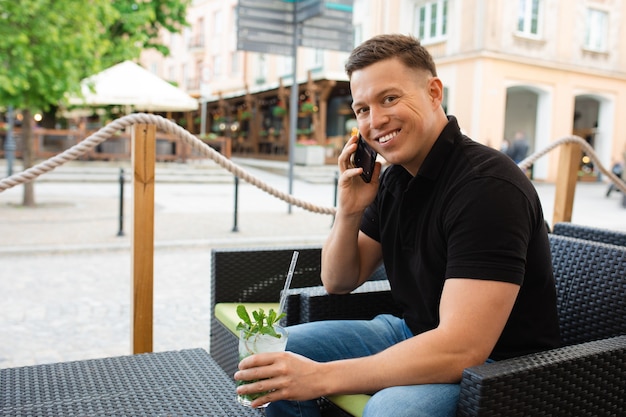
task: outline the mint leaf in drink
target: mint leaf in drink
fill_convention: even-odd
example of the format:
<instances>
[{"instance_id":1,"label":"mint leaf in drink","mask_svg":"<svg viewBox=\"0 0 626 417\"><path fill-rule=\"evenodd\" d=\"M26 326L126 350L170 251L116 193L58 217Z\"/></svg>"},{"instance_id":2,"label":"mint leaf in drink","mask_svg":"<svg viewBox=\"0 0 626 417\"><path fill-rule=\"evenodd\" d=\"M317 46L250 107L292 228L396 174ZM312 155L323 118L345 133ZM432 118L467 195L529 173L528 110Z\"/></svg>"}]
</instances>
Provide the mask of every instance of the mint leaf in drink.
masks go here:
<instances>
[{"instance_id":1,"label":"mint leaf in drink","mask_svg":"<svg viewBox=\"0 0 626 417\"><path fill-rule=\"evenodd\" d=\"M245 323L249 326L253 326L249 315L244 305L238 305L236 310L238 315L241 319Z\"/></svg>"},{"instance_id":2,"label":"mint leaf in drink","mask_svg":"<svg viewBox=\"0 0 626 417\"><path fill-rule=\"evenodd\" d=\"M250 319L250 315L244 305L237 305L237 314L242 321L237 326L236 330L243 330L245 333L245 338L247 339L256 334L263 334L272 336L278 338L282 336L275 331L274 327L278 322L282 318L287 314L283 313L278 314L271 308L266 316L264 309L260 309L252 311L252 316L253 320Z\"/></svg>"}]
</instances>

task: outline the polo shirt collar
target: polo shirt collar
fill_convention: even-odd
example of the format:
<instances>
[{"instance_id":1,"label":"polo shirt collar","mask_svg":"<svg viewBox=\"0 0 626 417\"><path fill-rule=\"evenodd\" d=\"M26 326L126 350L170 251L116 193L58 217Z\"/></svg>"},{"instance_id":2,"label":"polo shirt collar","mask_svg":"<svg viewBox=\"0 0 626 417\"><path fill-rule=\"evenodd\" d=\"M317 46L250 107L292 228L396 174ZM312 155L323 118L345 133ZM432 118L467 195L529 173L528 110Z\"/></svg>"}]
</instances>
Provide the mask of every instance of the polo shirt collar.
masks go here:
<instances>
[{"instance_id":1,"label":"polo shirt collar","mask_svg":"<svg viewBox=\"0 0 626 417\"><path fill-rule=\"evenodd\" d=\"M449 121L440 134L424 161L416 176L435 181L439 175L454 149L455 139L461 135L457 120L454 116L448 116Z\"/></svg>"},{"instance_id":2,"label":"polo shirt collar","mask_svg":"<svg viewBox=\"0 0 626 417\"><path fill-rule=\"evenodd\" d=\"M424 161L416 177L413 177L404 167L400 166L394 165L385 170L382 181L392 194L399 196L412 184L418 183L422 180L435 181L438 177L454 148L455 139L461 135L457 120L454 116L448 116L449 121L440 134Z\"/></svg>"}]
</instances>

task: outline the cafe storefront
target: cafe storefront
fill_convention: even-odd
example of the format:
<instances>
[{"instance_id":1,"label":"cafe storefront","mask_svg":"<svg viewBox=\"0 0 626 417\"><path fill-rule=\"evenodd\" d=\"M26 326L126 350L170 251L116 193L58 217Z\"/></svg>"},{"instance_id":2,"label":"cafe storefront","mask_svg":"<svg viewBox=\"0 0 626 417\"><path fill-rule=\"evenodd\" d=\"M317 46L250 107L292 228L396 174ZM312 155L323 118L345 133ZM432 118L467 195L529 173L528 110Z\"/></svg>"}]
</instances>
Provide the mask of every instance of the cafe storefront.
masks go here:
<instances>
[{"instance_id":1,"label":"cafe storefront","mask_svg":"<svg viewBox=\"0 0 626 417\"><path fill-rule=\"evenodd\" d=\"M289 107L291 87L284 87L281 81L277 87L256 92L248 90L228 95L219 95L204 101L201 105L206 107L198 113L205 114L204 133L199 126L199 137L208 142L212 139L223 137L231 138L233 155L273 159L286 160L289 153ZM296 146L309 146L322 147L326 158L331 160L337 156L351 132L354 124L354 116L350 107L351 101L348 82L326 79L313 80L310 73L307 82L299 85L298 115L296 130Z\"/></svg>"}]
</instances>

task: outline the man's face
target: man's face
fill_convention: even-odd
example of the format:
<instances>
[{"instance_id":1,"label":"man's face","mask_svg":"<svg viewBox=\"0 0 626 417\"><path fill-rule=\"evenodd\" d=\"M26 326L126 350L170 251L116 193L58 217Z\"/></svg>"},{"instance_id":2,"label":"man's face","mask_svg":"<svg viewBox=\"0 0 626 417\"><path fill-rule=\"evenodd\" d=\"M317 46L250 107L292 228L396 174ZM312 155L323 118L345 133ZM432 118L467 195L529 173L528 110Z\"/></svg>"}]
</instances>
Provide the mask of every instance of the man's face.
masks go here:
<instances>
[{"instance_id":1,"label":"man's face","mask_svg":"<svg viewBox=\"0 0 626 417\"><path fill-rule=\"evenodd\" d=\"M350 81L353 100L352 106L357 118L359 131L366 140L387 162L404 166L411 174L415 175L447 121L441 108L442 90L441 82L428 72L408 68L399 59L391 58L353 72Z\"/></svg>"}]
</instances>

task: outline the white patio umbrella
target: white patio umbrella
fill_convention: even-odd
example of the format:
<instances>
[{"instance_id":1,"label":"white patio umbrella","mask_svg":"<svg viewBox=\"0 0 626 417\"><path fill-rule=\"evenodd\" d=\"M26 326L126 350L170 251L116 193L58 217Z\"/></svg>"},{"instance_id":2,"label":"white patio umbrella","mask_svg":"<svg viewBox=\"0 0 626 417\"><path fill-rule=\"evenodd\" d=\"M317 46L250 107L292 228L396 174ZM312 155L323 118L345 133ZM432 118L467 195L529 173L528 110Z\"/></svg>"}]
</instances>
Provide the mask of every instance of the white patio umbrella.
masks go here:
<instances>
[{"instance_id":1,"label":"white patio umbrella","mask_svg":"<svg viewBox=\"0 0 626 417\"><path fill-rule=\"evenodd\" d=\"M179 111L188 111L197 110L199 106L198 101L183 91L131 61L124 61L85 79L81 82L83 97L70 97L69 101L71 105L93 106L114 105L129 106L138 111L156 112Z\"/></svg>"}]
</instances>

